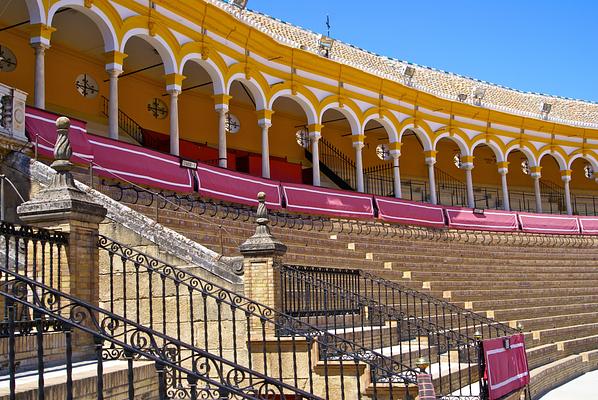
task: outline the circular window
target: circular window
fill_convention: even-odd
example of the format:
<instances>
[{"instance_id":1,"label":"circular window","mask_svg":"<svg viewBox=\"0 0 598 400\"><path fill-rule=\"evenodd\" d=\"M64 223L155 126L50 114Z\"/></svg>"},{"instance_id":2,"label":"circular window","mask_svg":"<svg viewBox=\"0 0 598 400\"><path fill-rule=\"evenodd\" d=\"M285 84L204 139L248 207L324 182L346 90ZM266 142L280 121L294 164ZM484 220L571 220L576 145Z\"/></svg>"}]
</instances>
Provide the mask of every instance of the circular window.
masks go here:
<instances>
[{"instance_id":1,"label":"circular window","mask_svg":"<svg viewBox=\"0 0 598 400\"><path fill-rule=\"evenodd\" d=\"M89 98L93 98L97 96L99 92L99 87L97 82L94 78L87 74L82 74L77 77L75 84L76 90L84 97Z\"/></svg>"},{"instance_id":2,"label":"circular window","mask_svg":"<svg viewBox=\"0 0 598 400\"><path fill-rule=\"evenodd\" d=\"M17 66L17 60L15 54L7 47L0 45L0 72L11 72L15 70Z\"/></svg>"},{"instance_id":3,"label":"circular window","mask_svg":"<svg viewBox=\"0 0 598 400\"><path fill-rule=\"evenodd\" d=\"M523 174L528 175L530 174L530 169L529 162L527 159L521 162L521 169L523 173Z\"/></svg>"},{"instance_id":4,"label":"circular window","mask_svg":"<svg viewBox=\"0 0 598 400\"><path fill-rule=\"evenodd\" d=\"M376 147L376 155L377 155L379 159L386 161L390 159L391 158L389 146L385 144L381 144Z\"/></svg>"},{"instance_id":5,"label":"circular window","mask_svg":"<svg viewBox=\"0 0 598 400\"><path fill-rule=\"evenodd\" d=\"M147 110L151 113L154 118L159 119L165 119L168 115L168 107L165 102L158 98L154 98L149 102L147 106Z\"/></svg>"},{"instance_id":6,"label":"circular window","mask_svg":"<svg viewBox=\"0 0 598 400\"><path fill-rule=\"evenodd\" d=\"M297 144L301 147L305 148L309 148L310 142L309 133L306 127L303 128L297 131L295 135Z\"/></svg>"},{"instance_id":7,"label":"circular window","mask_svg":"<svg viewBox=\"0 0 598 400\"><path fill-rule=\"evenodd\" d=\"M226 128L226 131L231 134L234 134L239 132L241 126L240 121L236 116L228 112L225 124Z\"/></svg>"},{"instance_id":8,"label":"circular window","mask_svg":"<svg viewBox=\"0 0 598 400\"><path fill-rule=\"evenodd\" d=\"M592 166L588 164L584 168L584 174L587 179L593 179L594 175L594 172Z\"/></svg>"},{"instance_id":9,"label":"circular window","mask_svg":"<svg viewBox=\"0 0 598 400\"><path fill-rule=\"evenodd\" d=\"M458 168L461 168L462 163L461 160L461 153L457 152L453 157L453 161L454 165Z\"/></svg>"}]
</instances>

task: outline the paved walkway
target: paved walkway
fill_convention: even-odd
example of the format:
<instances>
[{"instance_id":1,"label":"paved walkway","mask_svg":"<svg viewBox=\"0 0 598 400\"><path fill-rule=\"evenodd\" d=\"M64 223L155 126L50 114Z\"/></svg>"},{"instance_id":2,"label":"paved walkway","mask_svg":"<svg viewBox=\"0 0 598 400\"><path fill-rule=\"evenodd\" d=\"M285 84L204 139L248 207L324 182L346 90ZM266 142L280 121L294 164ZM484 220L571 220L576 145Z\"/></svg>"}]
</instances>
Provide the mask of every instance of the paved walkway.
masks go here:
<instances>
[{"instance_id":1,"label":"paved walkway","mask_svg":"<svg viewBox=\"0 0 598 400\"><path fill-rule=\"evenodd\" d=\"M598 399L598 371L592 371L581 376L553 390L541 398L541 400L565 400Z\"/></svg>"}]
</instances>

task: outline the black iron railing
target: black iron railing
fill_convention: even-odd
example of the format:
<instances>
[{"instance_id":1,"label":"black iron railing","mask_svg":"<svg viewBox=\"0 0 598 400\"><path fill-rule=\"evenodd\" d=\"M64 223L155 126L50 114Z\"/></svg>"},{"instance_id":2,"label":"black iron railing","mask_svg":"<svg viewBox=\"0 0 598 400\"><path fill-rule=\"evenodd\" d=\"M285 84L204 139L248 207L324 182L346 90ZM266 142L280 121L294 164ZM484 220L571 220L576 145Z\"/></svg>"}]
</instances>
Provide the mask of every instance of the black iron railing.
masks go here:
<instances>
[{"instance_id":1,"label":"black iron railing","mask_svg":"<svg viewBox=\"0 0 598 400\"><path fill-rule=\"evenodd\" d=\"M442 204L454 206L467 206L467 188L465 183L435 166L434 170L437 196L439 204Z\"/></svg>"},{"instance_id":2,"label":"black iron railing","mask_svg":"<svg viewBox=\"0 0 598 400\"><path fill-rule=\"evenodd\" d=\"M65 391L67 399L73 399L73 352L82 350L73 346L73 335L78 335L79 343L94 343L97 374L96 397L102 400L106 394L104 388L104 364L107 360L122 359L127 361L127 392L129 400L135 399L134 362L146 360L155 362L159 399L237 398L245 399L286 398L319 399L319 397L261 373L257 372L224 358L175 339L132 321L8 270L0 266L0 272L11 284L5 282L0 285L0 295L7 305L7 310L9 389L11 400L19 391L44 392L44 336L43 321L54 321L54 326L60 326L65 336L65 373L67 377ZM33 334L30 330L23 332L15 322L17 307L32 315L37 353L37 387L21 388L17 379L16 340L17 336ZM171 383L178 380L179 384L174 387ZM180 384L183 377L186 385Z\"/></svg>"},{"instance_id":3,"label":"black iron railing","mask_svg":"<svg viewBox=\"0 0 598 400\"><path fill-rule=\"evenodd\" d=\"M383 196L394 197L394 185L393 164L382 164L365 168L364 169L364 173L365 189L366 193Z\"/></svg>"},{"instance_id":4,"label":"black iron railing","mask_svg":"<svg viewBox=\"0 0 598 400\"><path fill-rule=\"evenodd\" d=\"M118 127L124 131L136 141L142 145L144 144L143 135L143 128L123 111L119 109L118 112ZM107 117L109 117L109 101L106 97L102 96L102 113Z\"/></svg>"},{"instance_id":5,"label":"black iron railing","mask_svg":"<svg viewBox=\"0 0 598 400\"><path fill-rule=\"evenodd\" d=\"M357 185L356 168L354 161L339 149L323 138L319 139L319 158L321 166L324 166L346 184L347 187L342 187L341 183L340 187L355 190ZM323 168L321 172L326 172ZM334 176L329 178L334 180Z\"/></svg>"},{"instance_id":6,"label":"black iron railing","mask_svg":"<svg viewBox=\"0 0 598 400\"><path fill-rule=\"evenodd\" d=\"M358 341L405 364L415 366L419 357L428 357L438 394L469 397L475 395L473 388L479 380L479 339L510 335L518 331L498 322L424 294L357 270L347 270L289 265L280 267L282 303L290 313L303 308L310 312L301 314L307 321Z\"/></svg>"}]
</instances>

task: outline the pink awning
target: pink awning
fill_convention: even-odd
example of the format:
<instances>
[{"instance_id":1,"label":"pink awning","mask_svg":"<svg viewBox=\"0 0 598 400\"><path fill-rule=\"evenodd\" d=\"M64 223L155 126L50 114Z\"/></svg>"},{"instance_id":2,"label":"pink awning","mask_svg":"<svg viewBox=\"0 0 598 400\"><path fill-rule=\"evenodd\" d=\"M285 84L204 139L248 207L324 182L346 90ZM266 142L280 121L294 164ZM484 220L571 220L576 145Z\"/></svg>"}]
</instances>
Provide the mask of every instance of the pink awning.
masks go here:
<instances>
[{"instance_id":1,"label":"pink awning","mask_svg":"<svg viewBox=\"0 0 598 400\"><path fill-rule=\"evenodd\" d=\"M55 122L59 115L32 107L26 106L25 128L30 140L37 148L38 153L42 156L52 158L57 135ZM69 118L71 123L69 131L69 137L73 153L71 161L80 164L88 164L94 159L92 147L88 140L86 128L86 123L77 119Z\"/></svg>"},{"instance_id":2,"label":"pink awning","mask_svg":"<svg viewBox=\"0 0 598 400\"><path fill-rule=\"evenodd\" d=\"M514 231L518 230L518 225L517 214L514 212L498 211L484 210L484 214L475 214L472 209L467 208L445 207L449 227L457 229L468 229L494 231Z\"/></svg>"},{"instance_id":3,"label":"pink awning","mask_svg":"<svg viewBox=\"0 0 598 400\"><path fill-rule=\"evenodd\" d=\"M89 141L93 147L94 157L94 168L99 175L114 179L118 179L144 185L161 188L167 190L189 193L193 191L192 170L181 168L179 157L165 154L141 147L99 136L89 135Z\"/></svg>"},{"instance_id":4,"label":"pink awning","mask_svg":"<svg viewBox=\"0 0 598 400\"><path fill-rule=\"evenodd\" d=\"M443 209L441 206L385 197L376 197L376 202L379 212L379 217L386 222L394 222L413 225L420 225L440 228L445 226Z\"/></svg>"},{"instance_id":5,"label":"pink awning","mask_svg":"<svg viewBox=\"0 0 598 400\"><path fill-rule=\"evenodd\" d=\"M278 182L255 177L228 170L210 166L204 164L200 164L197 170L197 174L199 181L199 192L202 196L255 206L258 204L257 195L260 191L266 193L266 203L269 207L278 209L282 208L282 199Z\"/></svg>"},{"instance_id":6,"label":"pink awning","mask_svg":"<svg viewBox=\"0 0 598 400\"><path fill-rule=\"evenodd\" d=\"M580 233L578 218L573 216L559 215L533 214L527 213L518 213L519 220L523 231L526 232L560 234L576 234Z\"/></svg>"},{"instance_id":7,"label":"pink awning","mask_svg":"<svg viewBox=\"0 0 598 400\"><path fill-rule=\"evenodd\" d=\"M598 217L584 216L579 216L578 219L580 224L581 232L582 234L591 235L597 235L598 233Z\"/></svg>"},{"instance_id":8,"label":"pink awning","mask_svg":"<svg viewBox=\"0 0 598 400\"><path fill-rule=\"evenodd\" d=\"M283 184L283 189L286 200L287 210L316 214L323 214L343 217L366 218L374 218L373 196L371 195L357 193L296 184Z\"/></svg>"}]
</instances>

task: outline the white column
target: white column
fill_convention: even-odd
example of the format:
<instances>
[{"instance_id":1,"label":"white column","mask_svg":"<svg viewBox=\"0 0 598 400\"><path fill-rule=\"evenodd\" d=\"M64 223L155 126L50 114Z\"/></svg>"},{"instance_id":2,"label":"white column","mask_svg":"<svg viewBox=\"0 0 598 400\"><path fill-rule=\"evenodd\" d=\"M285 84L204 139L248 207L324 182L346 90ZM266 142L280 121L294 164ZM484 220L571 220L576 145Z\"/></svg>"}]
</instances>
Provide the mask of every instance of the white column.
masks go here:
<instances>
[{"instance_id":1,"label":"white column","mask_svg":"<svg viewBox=\"0 0 598 400\"><path fill-rule=\"evenodd\" d=\"M394 194L395 198L402 198L402 192L400 172L400 167L399 162L400 152L396 151L391 151L391 155L393 159L393 176L394 190Z\"/></svg>"},{"instance_id":2,"label":"white column","mask_svg":"<svg viewBox=\"0 0 598 400\"><path fill-rule=\"evenodd\" d=\"M534 173L530 173L534 181L534 191L535 195L536 211L538 213L542 213L542 202L540 186L540 182L541 174L538 172Z\"/></svg>"},{"instance_id":3,"label":"white column","mask_svg":"<svg viewBox=\"0 0 598 400\"><path fill-rule=\"evenodd\" d=\"M262 178L270 178L270 170L269 149L269 137L268 139L269 127L271 126L271 122L268 120L263 120L259 122L259 126L261 127L262 131Z\"/></svg>"},{"instance_id":4,"label":"white column","mask_svg":"<svg viewBox=\"0 0 598 400\"><path fill-rule=\"evenodd\" d=\"M365 191L364 184L363 164L362 157L362 150L365 144L361 141L356 141L358 142L353 142L353 146L355 149L355 157L356 175L356 179L357 191L362 193Z\"/></svg>"},{"instance_id":5,"label":"white column","mask_svg":"<svg viewBox=\"0 0 598 400\"><path fill-rule=\"evenodd\" d=\"M507 181L507 177L508 169L506 168L500 168L499 167L498 172L501 176L501 182L503 201L503 209L506 211L510 211L510 202Z\"/></svg>"},{"instance_id":6,"label":"white column","mask_svg":"<svg viewBox=\"0 0 598 400\"><path fill-rule=\"evenodd\" d=\"M427 157L425 161L428 166L429 183L429 187L430 203L433 204L437 204L437 197L435 180L434 165L436 163L436 159L431 157Z\"/></svg>"},{"instance_id":7,"label":"white column","mask_svg":"<svg viewBox=\"0 0 598 400\"><path fill-rule=\"evenodd\" d=\"M472 174L473 164L469 163L463 163L461 167L465 172L466 181L467 199L467 204L469 208L475 208L475 200L473 187Z\"/></svg>"},{"instance_id":8,"label":"white column","mask_svg":"<svg viewBox=\"0 0 598 400\"><path fill-rule=\"evenodd\" d=\"M309 134L311 139L312 165L313 165L312 169L313 175L312 184L315 186L320 186L321 184L320 168L319 155L319 141L321 137L320 132L310 132Z\"/></svg>"},{"instance_id":9,"label":"white column","mask_svg":"<svg viewBox=\"0 0 598 400\"><path fill-rule=\"evenodd\" d=\"M216 110L218 114L218 150L219 158L218 165L222 168L227 168L227 147L226 126L226 122L228 107L225 103L216 105Z\"/></svg>"},{"instance_id":10,"label":"white column","mask_svg":"<svg viewBox=\"0 0 598 400\"><path fill-rule=\"evenodd\" d=\"M109 96L109 108L108 112L109 126L109 138L119 140L119 132L118 115L119 111L118 88L118 78L122 71L118 69L112 68L114 69L107 69L108 74L110 79L109 88L110 89Z\"/></svg>"},{"instance_id":11,"label":"white column","mask_svg":"<svg viewBox=\"0 0 598 400\"><path fill-rule=\"evenodd\" d=\"M181 91L177 89L172 89L167 92L170 94L170 153L173 155L179 156L179 128L178 97Z\"/></svg>"},{"instance_id":12,"label":"white column","mask_svg":"<svg viewBox=\"0 0 598 400\"><path fill-rule=\"evenodd\" d=\"M561 177L564 183L564 192L566 208L566 211L568 215L572 215L573 213L571 197L570 191L571 171L569 170L564 170L566 171L561 171L562 176Z\"/></svg>"},{"instance_id":13,"label":"white column","mask_svg":"<svg viewBox=\"0 0 598 400\"><path fill-rule=\"evenodd\" d=\"M33 46L35 53L35 64L34 87L34 104L36 108L45 109L45 52L48 48L48 46L44 44L40 43L36 43L31 45Z\"/></svg>"}]
</instances>

